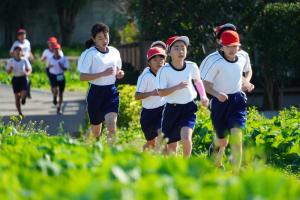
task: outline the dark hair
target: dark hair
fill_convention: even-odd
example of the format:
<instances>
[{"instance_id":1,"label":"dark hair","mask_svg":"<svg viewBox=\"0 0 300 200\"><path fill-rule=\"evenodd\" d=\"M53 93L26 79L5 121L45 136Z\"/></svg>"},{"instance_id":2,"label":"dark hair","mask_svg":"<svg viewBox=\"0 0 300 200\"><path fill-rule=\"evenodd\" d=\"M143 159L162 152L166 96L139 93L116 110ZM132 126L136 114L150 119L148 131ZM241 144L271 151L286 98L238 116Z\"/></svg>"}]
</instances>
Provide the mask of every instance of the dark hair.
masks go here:
<instances>
[{"instance_id":1,"label":"dark hair","mask_svg":"<svg viewBox=\"0 0 300 200\"><path fill-rule=\"evenodd\" d=\"M106 33L110 32L109 31L109 27L106 24L102 23L98 23L94 25L93 26L91 30L91 36L92 37L95 38L97 34L101 32ZM94 40L93 42L92 38L89 38L91 39L88 39L85 43L86 48L89 48L94 45Z\"/></svg>"}]
</instances>

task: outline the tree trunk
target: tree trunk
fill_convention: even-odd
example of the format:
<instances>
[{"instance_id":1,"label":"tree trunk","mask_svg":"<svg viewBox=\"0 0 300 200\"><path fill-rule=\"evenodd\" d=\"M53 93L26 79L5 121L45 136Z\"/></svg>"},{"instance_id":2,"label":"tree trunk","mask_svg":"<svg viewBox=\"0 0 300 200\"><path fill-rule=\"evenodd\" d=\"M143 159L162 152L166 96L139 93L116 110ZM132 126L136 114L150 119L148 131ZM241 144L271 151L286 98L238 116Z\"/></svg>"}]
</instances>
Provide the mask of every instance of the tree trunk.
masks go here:
<instances>
[{"instance_id":1,"label":"tree trunk","mask_svg":"<svg viewBox=\"0 0 300 200\"><path fill-rule=\"evenodd\" d=\"M274 80L264 72L262 72L263 84L264 93L263 104L263 110L274 110L274 103L273 99L274 87Z\"/></svg>"},{"instance_id":2,"label":"tree trunk","mask_svg":"<svg viewBox=\"0 0 300 200\"><path fill-rule=\"evenodd\" d=\"M59 24L61 32L62 42L65 45L69 45L71 42L71 36L75 26L74 23L75 19L75 15L72 11L65 8L59 8L58 10Z\"/></svg>"}]
</instances>

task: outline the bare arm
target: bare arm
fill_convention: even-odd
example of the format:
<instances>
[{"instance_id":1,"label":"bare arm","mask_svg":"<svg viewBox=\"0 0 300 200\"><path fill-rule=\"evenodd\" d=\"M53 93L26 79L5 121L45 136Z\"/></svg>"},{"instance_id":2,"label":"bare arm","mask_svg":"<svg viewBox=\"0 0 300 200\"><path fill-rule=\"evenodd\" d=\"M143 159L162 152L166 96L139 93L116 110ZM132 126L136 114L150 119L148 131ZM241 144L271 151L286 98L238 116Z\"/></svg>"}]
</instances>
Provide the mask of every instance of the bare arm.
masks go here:
<instances>
[{"instance_id":1,"label":"bare arm","mask_svg":"<svg viewBox=\"0 0 300 200\"><path fill-rule=\"evenodd\" d=\"M188 87L188 83L184 81L180 83L179 84L169 88L162 89L158 89L158 92L159 96L167 96L176 91L177 90L178 90Z\"/></svg>"},{"instance_id":2,"label":"bare arm","mask_svg":"<svg viewBox=\"0 0 300 200\"><path fill-rule=\"evenodd\" d=\"M223 102L227 100L228 98L228 97L225 93L219 92L213 89L213 83L203 80L204 85L207 93L208 93L215 97L220 101Z\"/></svg>"},{"instance_id":3,"label":"bare arm","mask_svg":"<svg viewBox=\"0 0 300 200\"><path fill-rule=\"evenodd\" d=\"M11 66L6 70L8 74L12 73L13 69L13 67Z\"/></svg>"},{"instance_id":4,"label":"bare arm","mask_svg":"<svg viewBox=\"0 0 300 200\"><path fill-rule=\"evenodd\" d=\"M114 72L113 68L112 67L105 70L105 71L93 74L85 73L80 73L80 81L89 81L97 79L101 77L112 75Z\"/></svg>"},{"instance_id":5,"label":"bare arm","mask_svg":"<svg viewBox=\"0 0 300 200\"><path fill-rule=\"evenodd\" d=\"M151 96L158 96L158 94L157 90L154 90L150 92L143 92L145 93L137 92L135 94L135 99L137 100L141 100L147 98Z\"/></svg>"},{"instance_id":6,"label":"bare arm","mask_svg":"<svg viewBox=\"0 0 300 200\"><path fill-rule=\"evenodd\" d=\"M251 68L249 71L244 73L244 77L249 83L252 77L252 75L253 73Z\"/></svg>"}]
</instances>

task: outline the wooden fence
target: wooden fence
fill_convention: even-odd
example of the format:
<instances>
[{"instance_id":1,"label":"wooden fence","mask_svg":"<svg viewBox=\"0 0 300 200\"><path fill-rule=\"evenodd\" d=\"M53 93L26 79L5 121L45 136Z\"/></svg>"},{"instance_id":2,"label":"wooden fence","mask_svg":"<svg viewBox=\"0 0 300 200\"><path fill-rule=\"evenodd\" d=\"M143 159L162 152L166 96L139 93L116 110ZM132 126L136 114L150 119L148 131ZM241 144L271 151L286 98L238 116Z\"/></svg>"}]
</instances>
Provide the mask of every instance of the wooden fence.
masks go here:
<instances>
[{"instance_id":1,"label":"wooden fence","mask_svg":"<svg viewBox=\"0 0 300 200\"><path fill-rule=\"evenodd\" d=\"M117 47L117 48L120 52L121 56L123 62L126 63L131 64L134 69L135 70L140 71L147 65L147 61L146 56L147 51L151 44L151 42L140 42L138 43L134 43L122 45Z\"/></svg>"}]
</instances>

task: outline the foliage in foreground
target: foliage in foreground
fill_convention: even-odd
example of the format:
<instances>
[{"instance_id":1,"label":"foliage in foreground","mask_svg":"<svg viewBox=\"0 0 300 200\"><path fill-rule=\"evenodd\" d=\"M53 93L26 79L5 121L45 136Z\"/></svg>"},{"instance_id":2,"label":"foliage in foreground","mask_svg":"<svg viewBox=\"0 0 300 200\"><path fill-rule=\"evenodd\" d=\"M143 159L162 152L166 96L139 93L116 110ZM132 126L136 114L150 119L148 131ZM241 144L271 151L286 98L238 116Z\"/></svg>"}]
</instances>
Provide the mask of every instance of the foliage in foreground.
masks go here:
<instances>
[{"instance_id":1,"label":"foliage in foreground","mask_svg":"<svg viewBox=\"0 0 300 200\"><path fill-rule=\"evenodd\" d=\"M31 129L27 130L21 127L17 129L10 125L5 126L1 123L0 136L0 179L1 183L0 188L2 199L234 199L299 199L300 187L299 180L289 175L284 174L279 171L255 162L245 168L240 176L232 175L230 171L224 172L215 169L211 163L202 156L189 159L172 156L168 157L147 153L142 153L134 149L125 148L120 144L110 149L105 144L98 142L90 144L82 141L72 139L67 136L48 136L43 132Z\"/></svg>"}]
</instances>

